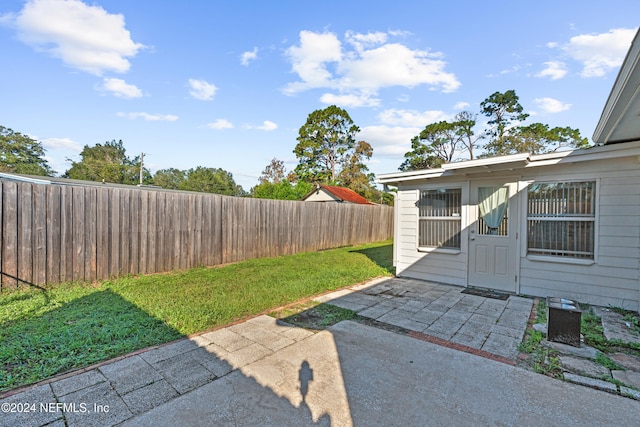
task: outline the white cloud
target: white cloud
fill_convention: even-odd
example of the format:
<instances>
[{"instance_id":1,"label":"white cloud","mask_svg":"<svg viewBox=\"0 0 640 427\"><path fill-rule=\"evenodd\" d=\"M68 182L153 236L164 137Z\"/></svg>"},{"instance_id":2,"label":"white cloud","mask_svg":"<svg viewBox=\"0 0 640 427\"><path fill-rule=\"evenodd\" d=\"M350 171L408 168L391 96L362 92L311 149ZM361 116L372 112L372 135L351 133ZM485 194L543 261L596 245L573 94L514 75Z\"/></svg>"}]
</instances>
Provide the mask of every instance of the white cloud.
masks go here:
<instances>
[{"instance_id":1,"label":"white cloud","mask_svg":"<svg viewBox=\"0 0 640 427\"><path fill-rule=\"evenodd\" d=\"M101 75L105 72L125 73L131 68L128 58L133 58L144 45L134 42L125 26L124 16L120 14L110 14L99 6L90 6L78 0L29 0L21 11L14 15L5 15L2 21L17 30L19 40L39 51L43 51L61 60L69 66L96 75Z\"/></svg>"},{"instance_id":2,"label":"white cloud","mask_svg":"<svg viewBox=\"0 0 640 427\"><path fill-rule=\"evenodd\" d=\"M549 61L544 63L545 68L535 75L537 77L548 77L552 80L556 80L564 77L567 73L566 63L559 61Z\"/></svg>"},{"instance_id":3,"label":"white cloud","mask_svg":"<svg viewBox=\"0 0 640 427\"><path fill-rule=\"evenodd\" d=\"M547 97L543 98L538 98L534 99L534 101L538 107L542 110L547 113L558 113L570 109L571 104L567 104L552 98Z\"/></svg>"},{"instance_id":4,"label":"white cloud","mask_svg":"<svg viewBox=\"0 0 640 427\"><path fill-rule=\"evenodd\" d=\"M123 79L111 78L104 78L102 85L100 85L98 89L109 92L115 96L128 99L138 98L143 96L142 92L137 86L126 83Z\"/></svg>"},{"instance_id":5,"label":"white cloud","mask_svg":"<svg viewBox=\"0 0 640 427\"><path fill-rule=\"evenodd\" d=\"M82 146L69 138L49 138L41 141L44 147L48 149L55 150L69 150L78 152L82 151Z\"/></svg>"},{"instance_id":6,"label":"white cloud","mask_svg":"<svg viewBox=\"0 0 640 427\"><path fill-rule=\"evenodd\" d=\"M255 47L252 51L248 51L244 52L241 56L241 64L245 66L248 66L250 62L256 59L257 57L258 49L259 48Z\"/></svg>"},{"instance_id":7,"label":"white cloud","mask_svg":"<svg viewBox=\"0 0 640 427\"><path fill-rule=\"evenodd\" d=\"M386 124L413 127L418 127L423 128L429 124L449 119L448 115L441 111L427 111L421 112L414 110L389 109L381 112L378 117L381 122Z\"/></svg>"},{"instance_id":8,"label":"white cloud","mask_svg":"<svg viewBox=\"0 0 640 427\"><path fill-rule=\"evenodd\" d=\"M190 92L189 90L190 95L199 100L207 101L212 100L217 90L216 86L203 80L189 79L188 84L189 82Z\"/></svg>"},{"instance_id":9,"label":"white cloud","mask_svg":"<svg viewBox=\"0 0 640 427\"><path fill-rule=\"evenodd\" d=\"M292 66L292 71L298 75L299 80L288 84L283 92L290 95L310 89L321 88L337 90L341 93L333 96L351 102L360 102L363 106L379 105L363 102L362 99L374 99L379 89L386 87L398 86L411 88L420 85L428 85L431 89L449 92L456 91L461 84L454 74L445 71L446 64L442 59L442 53L433 53L426 50L414 50L402 44L388 42L388 38L396 34L379 32L363 34L348 31L345 36L346 47L333 32L317 33L309 31L300 31L300 43L287 49L286 54Z\"/></svg>"},{"instance_id":10,"label":"white cloud","mask_svg":"<svg viewBox=\"0 0 640 427\"><path fill-rule=\"evenodd\" d=\"M141 118L148 121L168 121L172 122L178 120L178 116L174 115L166 115L152 114L144 112L132 112L128 113L118 112L116 116L131 119L136 119Z\"/></svg>"},{"instance_id":11,"label":"white cloud","mask_svg":"<svg viewBox=\"0 0 640 427\"><path fill-rule=\"evenodd\" d=\"M380 98L372 98L369 94L361 93L343 94L345 95L326 93L319 98L321 102L328 105L336 105L344 107L360 107L364 106L371 107L375 107L380 105Z\"/></svg>"},{"instance_id":12,"label":"white cloud","mask_svg":"<svg viewBox=\"0 0 640 427\"><path fill-rule=\"evenodd\" d=\"M246 126L250 129L254 129L266 131L271 131L275 130L279 127L276 123L266 120L265 120L262 125L256 126Z\"/></svg>"},{"instance_id":13,"label":"white cloud","mask_svg":"<svg viewBox=\"0 0 640 427\"><path fill-rule=\"evenodd\" d=\"M225 119L218 119L213 122L207 124L207 127L218 130L226 129L230 129L233 128L233 124L229 121Z\"/></svg>"},{"instance_id":14,"label":"white cloud","mask_svg":"<svg viewBox=\"0 0 640 427\"><path fill-rule=\"evenodd\" d=\"M471 106L470 105L468 102L465 102L461 101L461 102L456 103L453 108L456 110L464 110Z\"/></svg>"},{"instance_id":15,"label":"white cloud","mask_svg":"<svg viewBox=\"0 0 640 427\"><path fill-rule=\"evenodd\" d=\"M351 31L347 31L345 35L345 39L358 51L360 52L369 47L372 47L386 42L388 38L387 33L381 32L369 33L365 34L357 33Z\"/></svg>"},{"instance_id":16,"label":"white cloud","mask_svg":"<svg viewBox=\"0 0 640 427\"><path fill-rule=\"evenodd\" d=\"M294 72L299 76L302 81L289 84L285 91L287 93L294 93L317 87L333 87L331 80L333 76L326 68L326 63L336 63L342 60L342 47L341 43L335 35L331 33L324 33L320 34L309 31L300 31L300 46L292 46L287 49L286 54L290 61Z\"/></svg>"},{"instance_id":17,"label":"white cloud","mask_svg":"<svg viewBox=\"0 0 640 427\"><path fill-rule=\"evenodd\" d=\"M395 159L403 157L405 153L411 150L411 139L420 133L423 127L380 126L368 126L361 129L357 139L363 139L372 145L376 157L381 158L391 158Z\"/></svg>"},{"instance_id":18,"label":"white cloud","mask_svg":"<svg viewBox=\"0 0 640 427\"><path fill-rule=\"evenodd\" d=\"M631 29L619 28L613 29L606 33L579 35L571 38L562 48L568 56L577 61L581 62L583 67L581 74L582 77L599 77L603 76L608 72L618 68L622 63L633 39L638 29Z\"/></svg>"}]
</instances>

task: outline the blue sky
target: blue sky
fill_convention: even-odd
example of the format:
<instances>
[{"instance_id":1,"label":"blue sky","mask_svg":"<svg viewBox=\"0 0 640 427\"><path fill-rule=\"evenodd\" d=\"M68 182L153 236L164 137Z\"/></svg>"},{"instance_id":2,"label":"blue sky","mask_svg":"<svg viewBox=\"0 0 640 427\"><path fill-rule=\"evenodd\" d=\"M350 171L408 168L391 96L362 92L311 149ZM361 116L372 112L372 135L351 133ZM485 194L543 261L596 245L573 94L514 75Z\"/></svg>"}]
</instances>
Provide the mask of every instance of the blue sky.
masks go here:
<instances>
[{"instance_id":1,"label":"blue sky","mask_svg":"<svg viewBox=\"0 0 640 427\"><path fill-rule=\"evenodd\" d=\"M299 129L312 111L335 104L345 109L362 131L357 137L372 144L374 152L368 167L377 174L397 171L412 138L429 123L449 119L462 109L478 114L480 102L496 91L515 90L531 122L579 128L583 136L591 137L620 66L638 26L640 1L517 1L323 1L281 0L275 1L61 0L1 1L0 6L0 49L3 59L0 74L0 124L26 134L44 143L51 166L61 174L70 166L66 158L78 159L82 146L122 139L130 157L145 152L145 163L152 171L172 167L183 169L199 166L222 168L232 173L236 181L248 191L273 157L284 161L288 171L298 164L293 152ZM479 115L480 128L486 119Z\"/></svg>"}]
</instances>

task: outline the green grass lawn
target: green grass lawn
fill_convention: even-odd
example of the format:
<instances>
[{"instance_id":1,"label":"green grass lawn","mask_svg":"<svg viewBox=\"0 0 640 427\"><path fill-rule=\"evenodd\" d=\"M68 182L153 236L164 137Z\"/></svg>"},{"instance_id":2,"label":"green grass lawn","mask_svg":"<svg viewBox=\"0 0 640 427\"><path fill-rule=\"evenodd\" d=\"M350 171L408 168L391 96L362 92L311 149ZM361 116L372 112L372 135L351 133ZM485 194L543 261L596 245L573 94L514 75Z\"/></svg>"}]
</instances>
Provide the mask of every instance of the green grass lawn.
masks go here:
<instances>
[{"instance_id":1,"label":"green grass lawn","mask_svg":"<svg viewBox=\"0 0 640 427\"><path fill-rule=\"evenodd\" d=\"M65 284L48 290L32 289L0 293L0 392L39 381L60 373L79 368L142 348L174 340L180 337L213 328L321 293L368 280L375 277L391 275L393 271L391 243L387 242L279 257L251 260L217 268L200 268L172 273L120 278L95 285L79 284Z\"/></svg>"}]
</instances>

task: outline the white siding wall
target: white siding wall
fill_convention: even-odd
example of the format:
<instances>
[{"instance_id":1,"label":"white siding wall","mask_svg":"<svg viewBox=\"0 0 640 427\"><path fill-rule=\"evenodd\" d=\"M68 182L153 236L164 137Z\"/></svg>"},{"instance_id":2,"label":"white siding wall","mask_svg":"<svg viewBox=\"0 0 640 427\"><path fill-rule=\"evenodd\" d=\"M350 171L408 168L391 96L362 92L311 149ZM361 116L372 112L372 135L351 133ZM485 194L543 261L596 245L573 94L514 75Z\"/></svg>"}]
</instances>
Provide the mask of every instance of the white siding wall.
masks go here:
<instances>
[{"instance_id":1,"label":"white siding wall","mask_svg":"<svg viewBox=\"0 0 640 427\"><path fill-rule=\"evenodd\" d=\"M418 241L418 209L415 204L419 197L419 188L425 188L424 185L417 187L410 186L406 188L400 187L397 201L399 212L399 234L396 238L394 244L398 245L399 260L396 269L397 276L415 278L432 281L464 286L466 285L467 268L466 239L466 229L462 234L462 251L457 254L437 252L421 252L417 251ZM462 183L443 183L444 188L460 187ZM466 198L463 194L463 203Z\"/></svg>"},{"instance_id":2,"label":"white siding wall","mask_svg":"<svg viewBox=\"0 0 640 427\"><path fill-rule=\"evenodd\" d=\"M640 293L639 263L640 257L640 171L635 158L627 158L571 166L571 174L567 174L567 167L549 169L545 175L528 178L556 180L565 177L569 179L598 179L598 201L596 262L591 265L578 265L563 263L533 261L524 256L521 261L520 293L538 296L556 296L572 298L582 302L605 306L616 306L637 310Z\"/></svg>"},{"instance_id":3,"label":"white siding wall","mask_svg":"<svg viewBox=\"0 0 640 427\"><path fill-rule=\"evenodd\" d=\"M636 156L632 157L530 168L521 171L521 181L597 180L597 203L596 259L592 265L582 265L565 262L549 262L529 259L526 255L526 228L521 226L520 250L519 293L538 297L557 296L572 298L582 302L605 306L617 306L635 310L639 310L640 290L640 169ZM463 222L462 247L460 253L454 254L433 252L427 253L417 251L418 223L418 209L414 206L419 196L419 189L433 186L452 187L451 178L444 180L440 179L402 184L398 192L398 234L395 241L398 257L396 275L465 286L467 279L467 226ZM463 218L467 218L468 184L459 182L453 184L463 187ZM521 196L521 220L526 222L526 189Z\"/></svg>"}]
</instances>

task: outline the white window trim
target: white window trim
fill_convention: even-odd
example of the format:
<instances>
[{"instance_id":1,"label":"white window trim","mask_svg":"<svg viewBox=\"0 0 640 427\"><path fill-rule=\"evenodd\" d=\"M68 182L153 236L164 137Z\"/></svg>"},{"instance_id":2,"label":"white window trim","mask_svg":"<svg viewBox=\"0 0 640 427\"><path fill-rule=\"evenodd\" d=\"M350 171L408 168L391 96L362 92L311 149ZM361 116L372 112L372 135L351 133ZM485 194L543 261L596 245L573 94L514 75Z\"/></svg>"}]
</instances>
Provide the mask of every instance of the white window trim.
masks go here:
<instances>
[{"instance_id":1,"label":"white window trim","mask_svg":"<svg viewBox=\"0 0 640 427\"><path fill-rule=\"evenodd\" d=\"M599 241L599 222L600 216L599 212L600 208L600 199L601 195L600 188L600 178L596 178L591 176L578 177L574 176L570 179L531 179L524 181L523 202L523 215L525 219L522 224L521 234L525 237L522 239L523 247L523 256L530 261L539 262L546 262L562 264L585 265L593 265L598 263ZM595 215L593 220L594 228L594 250L593 259L580 259L576 258L531 254L527 253L529 249L528 240L527 225L529 220L528 209L528 189L531 184L567 183L578 182L586 182L589 181L594 182L596 195L595 206Z\"/></svg>"},{"instance_id":2,"label":"white window trim","mask_svg":"<svg viewBox=\"0 0 640 427\"><path fill-rule=\"evenodd\" d=\"M461 199L460 214L459 218L461 226L460 248L449 248L433 246L420 246L420 220L419 209L416 205L417 212L416 219L416 250L421 253L432 253L451 254L456 255L462 253L462 246L464 243L464 237L463 237L465 226L463 222L465 206L465 189L459 183L450 186L446 185L432 185L418 188L417 191L416 203L420 202L420 195L422 191L439 190L439 189L450 190L459 189L461 192ZM440 218L444 219L448 217L432 217L435 218Z\"/></svg>"}]
</instances>

